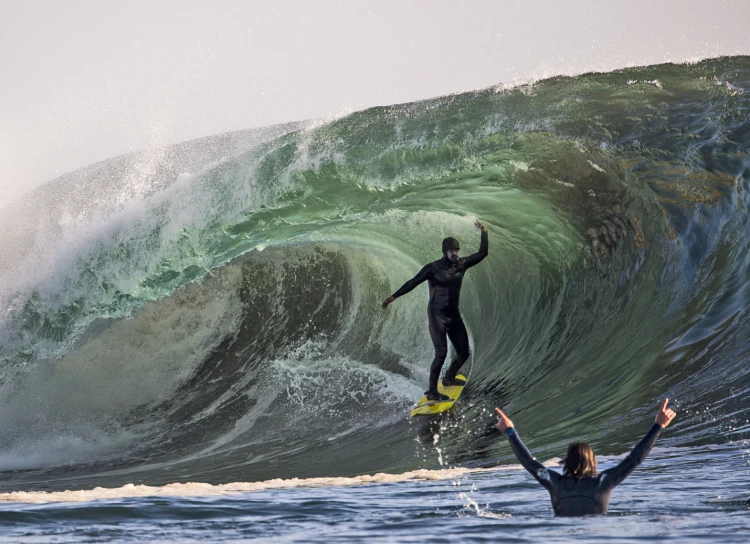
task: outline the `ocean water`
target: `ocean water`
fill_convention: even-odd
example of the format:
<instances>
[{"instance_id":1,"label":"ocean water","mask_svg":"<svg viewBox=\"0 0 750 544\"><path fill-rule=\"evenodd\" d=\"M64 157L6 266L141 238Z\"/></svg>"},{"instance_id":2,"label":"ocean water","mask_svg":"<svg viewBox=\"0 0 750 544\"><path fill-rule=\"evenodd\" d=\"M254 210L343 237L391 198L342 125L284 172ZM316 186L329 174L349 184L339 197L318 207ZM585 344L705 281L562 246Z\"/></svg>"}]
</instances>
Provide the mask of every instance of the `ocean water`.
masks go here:
<instances>
[{"instance_id":1,"label":"ocean water","mask_svg":"<svg viewBox=\"0 0 750 544\"><path fill-rule=\"evenodd\" d=\"M17 541L201 540L340 541L535 541L608 540L745 541L748 533L749 305L750 57L732 57L551 79L366 110L338 118L221 135L104 161L59 178L0 211L0 494L1 538ZM466 254L480 242L473 220L484 220L490 231L490 256L465 277L461 306L471 339L470 382L455 409L440 418L409 420L408 410L425 388L432 351L425 320L426 288L420 288L382 311L378 304L438 253L442 237L457 236ZM494 405L506 409L532 452L553 464L571 440L588 440L605 463L616 461L644 434L665 395L679 413L644 464L615 491L607 518L555 520L545 492L515 463L505 440L492 429Z\"/></svg>"},{"instance_id":2,"label":"ocean water","mask_svg":"<svg viewBox=\"0 0 750 544\"><path fill-rule=\"evenodd\" d=\"M613 493L608 515L583 518L554 518L546 492L517 465L472 470L459 468L363 477L273 481L219 485L201 484L171 484L162 488L142 486L51 493L21 492L1 497L2 539L17 542L144 542L254 541L263 542L541 542L624 542L647 541L672 542L748 542L747 459L733 448L713 447L697 448L656 448L642 467ZM605 469L617 461L617 457L599 458Z\"/></svg>"}]
</instances>

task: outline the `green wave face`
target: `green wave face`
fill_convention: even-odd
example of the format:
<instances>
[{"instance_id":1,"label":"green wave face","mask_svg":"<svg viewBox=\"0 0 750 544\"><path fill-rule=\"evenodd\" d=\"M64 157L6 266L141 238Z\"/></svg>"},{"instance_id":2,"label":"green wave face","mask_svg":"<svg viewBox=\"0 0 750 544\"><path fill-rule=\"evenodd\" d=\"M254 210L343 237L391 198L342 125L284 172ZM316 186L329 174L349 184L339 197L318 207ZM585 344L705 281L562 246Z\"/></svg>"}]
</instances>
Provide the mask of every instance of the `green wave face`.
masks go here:
<instances>
[{"instance_id":1,"label":"green wave face","mask_svg":"<svg viewBox=\"0 0 750 544\"><path fill-rule=\"evenodd\" d=\"M664 394L676 399L684 426L675 428L675 442L716 441L716 425L740 429L748 394L746 287L750 58L737 56L687 65L664 65L553 79L507 89L497 88L360 112L325 123L309 123L216 137L94 165L48 185L3 215L3 262L1 347L4 420L11 446L5 457L7 468L57 467L65 454L82 473L98 472L104 459L158 480L175 481L185 473L211 480L349 474L460 462L471 463L500 455L490 433L492 406L504 405L538 450L553 455L571 438L586 439L607 452L621 452L642 430ZM490 256L465 276L461 308L472 337L471 383L451 416L427 423L408 423L405 414L424 388L432 351L426 325L426 289L418 289L383 312L378 304L439 253L443 236L459 237L465 254L478 245L477 218L490 230ZM30 460L23 453L53 441L64 446L43 459Z\"/></svg>"}]
</instances>

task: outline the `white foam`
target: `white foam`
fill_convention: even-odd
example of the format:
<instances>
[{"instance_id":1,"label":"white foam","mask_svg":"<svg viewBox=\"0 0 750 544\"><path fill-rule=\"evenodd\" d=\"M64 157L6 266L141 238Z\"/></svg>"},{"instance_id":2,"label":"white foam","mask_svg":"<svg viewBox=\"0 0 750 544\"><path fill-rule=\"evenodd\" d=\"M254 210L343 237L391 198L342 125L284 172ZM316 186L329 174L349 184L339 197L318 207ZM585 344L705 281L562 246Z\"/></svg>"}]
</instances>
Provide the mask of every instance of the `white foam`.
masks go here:
<instances>
[{"instance_id":1,"label":"white foam","mask_svg":"<svg viewBox=\"0 0 750 544\"><path fill-rule=\"evenodd\" d=\"M108 176L116 178L121 187L113 196L107 183L101 190L107 197L101 197L92 183L92 195L64 195L53 213L35 214L33 209L9 224L11 231L0 238L3 255L0 268L0 345L8 353L28 348L31 340L35 359L54 358L67 352L78 334L96 317L122 317L139 308L144 300L154 300L170 293L169 285L152 286L146 279L157 277L167 265L177 272L188 269L208 271L222 263L214 262L211 234L203 236L208 223L231 224L238 215L272 202L293 181L290 175L281 176L271 187L258 187L254 169L259 160L250 151L230 164L220 159L204 164L193 173L181 173L168 183L155 188L149 184L149 174L165 160L165 153L157 151L144 156L145 164L127 165L137 171L119 172L117 159L98 167L98 176L105 180ZM24 306L34 293L33 309L41 315L51 315L68 305L80 310L64 341L48 341L18 334ZM240 169L241 177L221 175L224 168Z\"/></svg>"},{"instance_id":2,"label":"white foam","mask_svg":"<svg viewBox=\"0 0 750 544\"><path fill-rule=\"evenodd\" d=\"M600 166L590 160L586 161L596 170L603 173L606 173L606 170Z\"/></svg>"},{"instance_id":3,"label":"white foam","mask_svg":"<svg viewBox=\"0 0 750 544\"><path fill-rule=\"evenodd\" d=\"M530 168L528 164L522 161L509 161L511 165L515 167L517 169L523 171L529 171Z\"/></svg>"},{"instance_id":4,"label":"white foam","mask_svg":"<svg viewBox=\"0 0 750 544\"><path fill-rule=\"evenodd\" d=\"M651 81L643 80L629 80L625 83L629 86L635 85L638 84L645 84L653 86L657 88L662 89L663 87L662 83L658 80L654 79L656 80L649 80Z\"/></svg>"},{"instance_id":5,"label":"white foam","mask_svg":"<svg viewBox=\"0 0 750 544\"><path fill-rule=\"evenodd\" d=\"M319 414L322 410L339 403L344 399L365 405L370 404L372 395L377 395L382 402L397 404L413 401L421 395L421 388L410 380L402 376L388 372L374 365L352 360L347 357L339 356L319 358L319 354L328 351L328 343L309 341L283 359L274 360L269 365L278 382L284 385L287 399L298 408L308 408Z\"/></svg>"},{"instance_id":6,"label":"white foam","mask_svg":"<svg viewBox=\"0 0 750 544\"><path fill-rule=\"evenodd\" d=\"M230 266L202 285L188 285L158 304L148 305L136 318L113 322L56 364L18 377L13 388L3 388L4 403L0 418L0 426L6 429L6 442L14 445L0 454L0 469L7 470L69 465L109 455L145 433L147 424L129 426L127 430L120 427L134 409L156 405L172 397L177 388L189 378L219 342L235 333L242 313L242 304L237 294L242 278L241 270Z\"/></svg>"},{"instance_id":7,"label":"white foam","mask_svg":"<svg viewBox=\"0 0 750 544\"><path fill-rule=\"evenodd\" d=\"M334 477L275 479L258 482L239 482L217 485L193 482L183 483L174 483L163 486L154 486L127 484L118 488L106 488L98 487L88 490L70 490L55 492L31 491L20 491L0 494L0 502L40 503L59 502L85 502L106 499L118 499L140 497L158 497L162 496L175 497L219 496L278 489L289 489L311 487L353 486L410 481L435 481L453 479L475 473L518 469L517 465L487 469L452 468L435 470L421 469L398 474L380 473L351 477Z\"/></svg>"},{"instance_id":8,"label":"white foam","mask_svg":"<svg viewBox=\"0 0 750 544\"><path fill-rule=\"evenodd\" d=\"M481 507L477 502L466 493L461 492L458 497L465 502L464 507L465 510L470 511L477 516L492 519L506 519L512 517L510 513L497 513L493 512L489 509L489 505L485 505L485 507Z\"/></svg>"}]
</instances>

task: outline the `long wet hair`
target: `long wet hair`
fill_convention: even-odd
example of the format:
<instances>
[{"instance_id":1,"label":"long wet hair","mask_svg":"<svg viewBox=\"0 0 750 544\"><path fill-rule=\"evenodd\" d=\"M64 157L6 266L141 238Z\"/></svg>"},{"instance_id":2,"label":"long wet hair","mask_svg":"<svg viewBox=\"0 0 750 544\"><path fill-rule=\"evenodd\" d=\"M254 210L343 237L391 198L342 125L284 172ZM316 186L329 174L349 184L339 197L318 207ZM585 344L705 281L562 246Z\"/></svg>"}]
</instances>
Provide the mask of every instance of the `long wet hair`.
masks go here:
<instances>
[{"instance_id":1,"label":"long wet hair","mask_svg":"<svg viewBox=\"0 0 750 544\"><path fill-rule=\"evenodd\" d=\"M596 464L596 457L591 447L587 443L577 442L569 444L566 458L562 461L563 467L563 475L571 477L575 479L580 479L589 477L593 477L597 475Z\"/></svg>"}]
</instances>

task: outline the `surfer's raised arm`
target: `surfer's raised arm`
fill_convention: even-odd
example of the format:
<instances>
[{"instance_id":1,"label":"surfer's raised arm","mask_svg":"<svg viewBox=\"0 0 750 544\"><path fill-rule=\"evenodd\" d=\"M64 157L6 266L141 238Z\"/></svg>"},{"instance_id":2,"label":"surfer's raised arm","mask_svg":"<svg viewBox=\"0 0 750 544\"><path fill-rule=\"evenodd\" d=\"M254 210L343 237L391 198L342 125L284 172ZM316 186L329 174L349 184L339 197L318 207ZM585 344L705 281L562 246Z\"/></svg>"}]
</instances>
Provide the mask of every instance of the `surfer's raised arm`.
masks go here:
<instances>
[{"instance_id":1,"label":"surfer's raised arm","mask_svg":"<svg viewBox=\"0 0 750 544\"><path fill-rule=\"evenodd\" d=\"M563 516L578 516L607 513L611 491L620 483L645 459L663 428L667 427L676 415L675 411L667 407L669 399L665 399L656 415L655 422L647 434L635 447L630 454L616 466L597 475L596 457L591 447L587 443L575 442L569 444L566 457L563 461L563 475L546 468L532 457L516 433L512 422L500 409L496 408L498 419L495 428L506 433L513 452L524 467L549 493L555 515Z\"/></svg>"},{"instance_id":2,"label":"surfer's raised arm","mask_svg":"<svg viewBox=\"0 0 750 544\"><path fill-rule=\"evenodd\" d=\"M559 474L553 471L549 471L544 465L535 459L520 439L515 431L513 423L499 408L495 408L498 416L498 421L495 427L502 432L507 434L511 448L522 466L546 489L550 491L559 478Z\"/></svg>"},{"instance_id":3,"label":"surfer's raised arm","mask_svg":"<svg viewBox=\"0 0 750 544\"><path fill-rule=\"evenodd\" d=\"M383 310L387 309L388 305L394 301L395 299L408 293L429 278L432 269L432 265L431 263L424 266L416 276L402 285L402 286L382 303Z\"/></svg>"},{"instance_id":4,"label":"surfer's raised arm","mask_svg":"<svg viewBox=\"0 0 750 544\"><path fill-rule=\"evenodd\" d=\"M467 257L463 260L466 269L474 266L483 260L488 254L488 232L486 226L478 220L474 222L476 227L481 230L481 235L480 248L477 252Z\"/></svg>"},{"instance_id":5,"label":"surfer's raised arm","mask_svg":"<svg viewBox=\"0 0 750 544\"><path fill-rule=\"evenodd\" d=\"M635 468L641 464L652 448L662 429L667 427L672 420L677 415L674 410L667 408L669 398L666 398L655 418L655 422L648 432L627 456L616 466L603 472L600 477L602 487L610 489L621 483Z\"/></svg>"}]
</instances>

